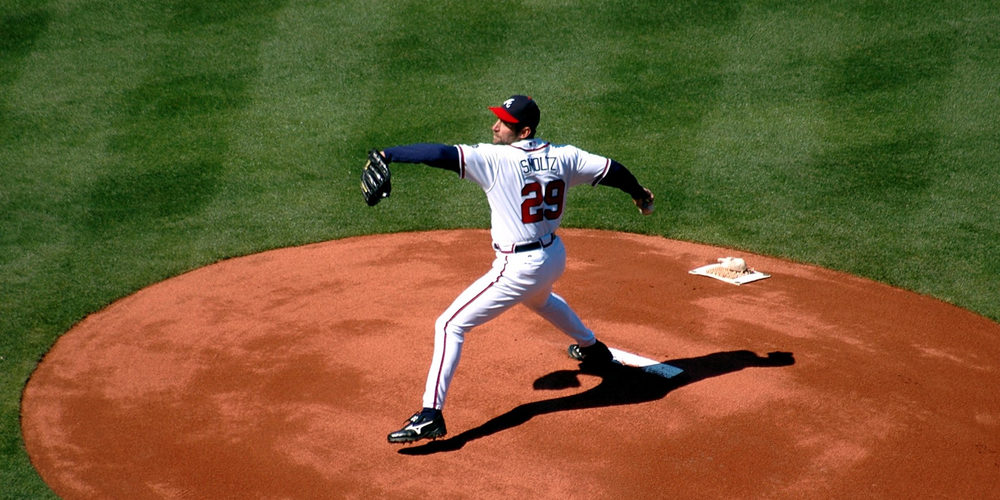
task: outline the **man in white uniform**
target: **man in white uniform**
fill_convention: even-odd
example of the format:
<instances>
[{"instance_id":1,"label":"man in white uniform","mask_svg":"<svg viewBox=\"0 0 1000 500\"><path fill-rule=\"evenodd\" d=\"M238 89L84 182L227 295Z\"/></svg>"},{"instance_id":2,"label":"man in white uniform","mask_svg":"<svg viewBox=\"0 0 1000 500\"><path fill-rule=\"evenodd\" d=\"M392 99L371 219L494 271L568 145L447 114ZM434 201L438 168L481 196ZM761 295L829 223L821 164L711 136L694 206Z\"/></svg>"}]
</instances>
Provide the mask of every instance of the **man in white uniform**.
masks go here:
<instances>
[{"instance_id":1,"label":"man in white uniform","mask_svg":"<svg viewBox=\"0 0 1000 500\"><path fill-rule=\"evenodd\" d=\"M654 210L652 193L641 186L627 169L613 160L586 152L570 145L554 145L534 137L540 116L538 105L529 97L515 94L500 106L489 108L499 118L493 126L493 144L447 146L442 144L416 144L385 149L384 154L389 162L420 163L456 171L461 178L473 181L485 190L491 210L491 232L496 258L490 271L466 289L438 319L435 324L434 351L423 398L423 409L412 416L403 428L388 435L388 442L403 443L445 436L446 428L442 413L451 380L457 367L466 333L520 303L537 313L575 341L569 348L570 356L588 366L613 361L611 353L582 322L562 297L552 292L553 283L564 273L566 262L565 248L556 233L564 213L566 190L582 183L617 187L630 195L642 214L649 215Z\"/></svg>"}]
</instances>

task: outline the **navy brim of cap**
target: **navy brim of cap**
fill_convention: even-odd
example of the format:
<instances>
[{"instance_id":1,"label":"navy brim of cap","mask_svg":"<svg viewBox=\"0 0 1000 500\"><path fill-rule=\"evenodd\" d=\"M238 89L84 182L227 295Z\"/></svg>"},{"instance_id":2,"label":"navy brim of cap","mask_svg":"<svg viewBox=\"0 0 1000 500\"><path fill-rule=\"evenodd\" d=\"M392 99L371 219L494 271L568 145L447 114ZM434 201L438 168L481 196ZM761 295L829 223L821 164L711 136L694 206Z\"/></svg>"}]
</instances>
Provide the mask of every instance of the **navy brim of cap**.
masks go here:
<instances>
[{"instance_id":1,"label":"navy brim of cap","mask_svg":"<svg viewBox=\"0 0 1000 500\"><path fill-rule=\"evenodd\" d=\"M509 113L505 108L501 107L488 107L500 120L511 123L519 123L519 120Z\"/></svg>"}]
</instances>

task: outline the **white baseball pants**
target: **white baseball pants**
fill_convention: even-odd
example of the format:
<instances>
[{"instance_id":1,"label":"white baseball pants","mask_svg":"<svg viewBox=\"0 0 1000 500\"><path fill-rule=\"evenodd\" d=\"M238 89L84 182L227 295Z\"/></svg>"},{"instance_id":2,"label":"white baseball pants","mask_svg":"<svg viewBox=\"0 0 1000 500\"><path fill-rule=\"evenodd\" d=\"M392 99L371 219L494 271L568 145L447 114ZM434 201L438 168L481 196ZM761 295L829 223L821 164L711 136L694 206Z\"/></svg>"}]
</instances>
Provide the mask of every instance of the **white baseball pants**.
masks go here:
<instances>
[{"instance_id":1,"label":"white baseball pants","mask_svg":"<svg viewBox=\"0 0 1000 500\"><path fill-rule=\"evenodd\" d=\"M592 331L586 328L564 299L552 292L553 283L563 274L566 264L565 249L559 237L554 237L552 244L545 248L519 253L498 253L491 270L467 288L436 321L433 358L427 379L423 401L423 407L442 409L445 403L447 392L460 359L465 334L477 326L487 322L519 303L534 311L583 346L592 345L596 340Z\"/></svg>"}]
</instances>

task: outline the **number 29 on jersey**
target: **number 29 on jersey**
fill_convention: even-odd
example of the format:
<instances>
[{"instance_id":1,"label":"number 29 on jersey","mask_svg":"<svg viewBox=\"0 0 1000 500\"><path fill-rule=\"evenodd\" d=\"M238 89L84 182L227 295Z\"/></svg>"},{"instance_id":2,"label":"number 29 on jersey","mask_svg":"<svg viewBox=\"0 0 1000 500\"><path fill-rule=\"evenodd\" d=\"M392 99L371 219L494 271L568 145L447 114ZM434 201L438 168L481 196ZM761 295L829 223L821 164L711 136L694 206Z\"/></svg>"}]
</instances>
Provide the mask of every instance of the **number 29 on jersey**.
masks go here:
<instances>
[{"instance_id":1,"label":"number 29 on jersey","mask_svg":"<svg viewBox=\"0 0 1000 500\"><path fill-rule=\"evenodd\" d=\"M522 222L526 224L535 223L545 220L556 220L562 215L565 192L565 182L559 178L546 183L533 181L524 185L521 192L523 200L521 206Z\"/></svg>"}]
</instances>

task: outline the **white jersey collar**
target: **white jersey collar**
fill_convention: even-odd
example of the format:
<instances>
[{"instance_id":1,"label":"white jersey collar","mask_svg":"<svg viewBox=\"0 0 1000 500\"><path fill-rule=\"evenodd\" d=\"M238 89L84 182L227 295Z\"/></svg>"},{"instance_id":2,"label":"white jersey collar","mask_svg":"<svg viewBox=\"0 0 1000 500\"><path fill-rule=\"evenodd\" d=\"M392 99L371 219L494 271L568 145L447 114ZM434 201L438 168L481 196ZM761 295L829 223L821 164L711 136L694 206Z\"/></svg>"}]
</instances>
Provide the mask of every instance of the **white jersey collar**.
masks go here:
<instances>
[{"instance_id":1,"label":"white jersey collar","mask_svg":"<svg viewBox=\"0 0 1000 500\"><path fill-rule=\"evenodd\" d=\"M546 147L549 143L546 141L536 138L527 139L510 144L513 147L523 150L527 151L531 151L539 149Z\"/></svg>"}]
</instances>

